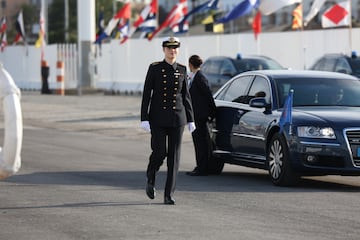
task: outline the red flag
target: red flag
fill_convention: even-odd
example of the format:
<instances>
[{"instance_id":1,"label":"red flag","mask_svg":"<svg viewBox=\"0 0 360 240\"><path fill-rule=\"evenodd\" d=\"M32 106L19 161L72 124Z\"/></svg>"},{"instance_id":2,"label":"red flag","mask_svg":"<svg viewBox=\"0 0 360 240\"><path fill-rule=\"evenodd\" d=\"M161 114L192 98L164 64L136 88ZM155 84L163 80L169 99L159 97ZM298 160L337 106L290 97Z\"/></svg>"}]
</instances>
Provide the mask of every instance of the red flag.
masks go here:
<instances>
[{"instance_id":1,"label":"red flag","mask_svg":"<svg viewBox=\"0 0 360 240\"><path fill-rule=\"evenodd\" d=\"M131 17L131 7L130 2L129 2L125 4L118 12L114 17L116 19L121 19L119 18L128 19Z\"/></svg>"},{"instance_id":2,"label":"red flag","mask_svg":"<svg viewBox=\"0 0 360 240\"><path fill-rule=\"evenodd\" d=\"M152 2L143 9L140 14L137 20L134 22L133 27L129 32L129 34L120 42L122 43L126 42L134 33L139 26L143 23L150 14L155 14L157 13L158 5L158 0L152 0Z\"/></svg>"},{"instance_id":3,"label":"red flag","mask_svg":"<svg viewBox=\"0 0 360 240\"><path fill-rule=\"evenodd\" d=\"M131 7L130 2L128 2L116 13L108 23L107 27L104 29L104 33L99 36L99 41L100 41L105 38L111 36L111 33L116 26L117 26L120 19L129 19L131 16Z\"/></svg>"},{"instance_id":4,"label":"red flag","mask_svg":"<svg viewBox=\"0 0 360 240\"><path fill-rule=\"evenodd\" d=\"M322 27L325 28L343 26L351 26L351 6L350 1L345 1L337 4L326 10L322 16Z\"/></svg>"},{"instance_id":5,"label":"red flag","mask_svg":"<svg viewBox=\"0 0 360 240\"><path fill-rule=\"evenodd\" d=\"M147 17L150 13L156 13L157 11L158 5L158 1L156 0L152 0L152 2L143 9L138 18L133 25L133 26L135 29L139 27L141 23L143 23Z\"/></svg>"},{"instance_id":6,"label":"red flag","mask_svg":"<svg viewBox=\"0 0 360 240\"><path fill-rule=\"evenodd\" d=\"M164 22L152 33L150 35L148 39L151 40L152 40L153 37L162 30L167 27L172 27L176 25L187 13L187 0L180 0L180 2L175 5L167 16Z\"/></svg>"},{"instance_id":7,"label":"red flag","mask_svg":"<svg viewBox=\"0 0 360 240\"><path fill-rule=\"evenodd\" d=\"M4 16L1 20L0 32L1 34L4 33L7 27L6 23L6 19Z\"/></svg>"},{"instance_id":8,"label":"red flag","mask_svg":"<svg viewBox=\"0 0 360 240\"><path fill-rule=\"evenodd\" d=\"M261 17L261 12L259 11L257 11L257 13L253 21L252 26L255 38L257 41L257 37L258 35L261 31L262 24Z\"/></svg>"},{"instance_id":9,"label":"red flag","mask_svg":"<svg viewBox=\"0 0 360 240\"><path fill-rule=\"evenodd\" d=\"M7 45L7 37L6 32L4 32L2 38L0 46L0 48L1 51L2 53Z\"/></svg>"}]
</instances>

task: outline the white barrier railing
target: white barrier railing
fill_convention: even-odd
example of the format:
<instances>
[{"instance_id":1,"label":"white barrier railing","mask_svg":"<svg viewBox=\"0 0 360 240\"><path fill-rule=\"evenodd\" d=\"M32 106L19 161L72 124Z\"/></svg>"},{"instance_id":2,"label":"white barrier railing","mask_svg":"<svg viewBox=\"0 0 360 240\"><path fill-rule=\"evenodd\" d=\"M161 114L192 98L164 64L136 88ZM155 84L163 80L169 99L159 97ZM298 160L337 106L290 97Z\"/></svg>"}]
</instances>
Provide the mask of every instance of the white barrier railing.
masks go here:
<instances>
[{"instance_id":1,"label":"white barrier railing","mask_svg":"<svg viewBox=\"0 0 360 240\"><path fill-rule=\"evenodd\" d=\"M237 53L245 54L259 54L268 56L273 58L286 67L294 69L302 69L307 68L318 58L325 53L333 53L337 52L348 53L352 50L360 51L360 28L353 28L350 33L350 29L335 29L321 30L265 33L261 33L256 42L252 32L235 34L220 35L180 36L181 46L178 62L186 64L190 55L198 53L204 60L208 57L218 55L236 56ZM117 92L141 91L148 66L152 62L162 60L163 56L161 45L161 39L154 39L150 42L144 39L130 39L124 44L120 45L118 40L113 40L109 43L102 44L101 54L89 55L89 71L92 78L92 88L110 90ZM41 90L41 74L40 49L33 46L8 46L0 55L0 60L6 69L13 77L17 85L22 89ZM60 58L65 64L65 89L73 89L77 88L78 71L77 62L78 54L76 44L57 44L45 46L45 58L50 67L49 84L50 89L56 89L56 63Z\"/></svg>"}]
</instances>

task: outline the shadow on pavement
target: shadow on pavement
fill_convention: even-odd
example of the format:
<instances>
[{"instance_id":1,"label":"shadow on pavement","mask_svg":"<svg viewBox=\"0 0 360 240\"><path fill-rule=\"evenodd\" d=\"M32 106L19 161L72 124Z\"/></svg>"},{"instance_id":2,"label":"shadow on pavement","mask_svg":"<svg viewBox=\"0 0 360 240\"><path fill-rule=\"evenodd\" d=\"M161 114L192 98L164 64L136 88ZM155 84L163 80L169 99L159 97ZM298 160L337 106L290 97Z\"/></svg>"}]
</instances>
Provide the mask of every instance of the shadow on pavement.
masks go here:
<instances>
[{"instance_id":1,"label":"shadow on pavement","mask_svg":"<svg viewBox=\"0 0 360 240\"><path fill-rule=\"evenodd\" d=\"M262 173L234 172L224 172L220 175L214 175L195 177L186 175L185 172L179 172L177 183L177 191L216 192L328 192L358 192L360 187L349 184L330 182L317 179L301 179L297 185L290 187L279 187L272 184L266 172ZM146 179L145 172L137 171L72 171L67 172L36 172L28 174L19 174L10 177L3 182L34 185L72 185L95 186L108 186L131 189L139 189L143 190L145 185ZM158 189L162 189L165 185L166 171L160 171L157 176L156 185Z\"/></svg>"}]
</instances>

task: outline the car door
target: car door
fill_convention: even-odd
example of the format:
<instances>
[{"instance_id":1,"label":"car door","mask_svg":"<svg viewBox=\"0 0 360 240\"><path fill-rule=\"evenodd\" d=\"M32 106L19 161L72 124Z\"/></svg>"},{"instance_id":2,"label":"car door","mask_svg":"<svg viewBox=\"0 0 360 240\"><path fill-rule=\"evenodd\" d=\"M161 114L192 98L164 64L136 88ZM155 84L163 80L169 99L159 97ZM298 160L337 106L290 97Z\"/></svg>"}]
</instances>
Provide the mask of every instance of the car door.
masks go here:
<instances>
[{"instance_id":1,"label":"car door","mask_svg":"<svg viewBox=\"0 0 360 240\"><path fill-rule=\"evenodd\" d=\"M244 111L246 99L246 94L253 77L254 76L245 76L239 77L231 82L229 86L218 93L215 99L217 107L216 116L215 127L211 126L212 130L211 133L217 147L217 150L224 151L231 153L233 152L234 146L233 148L234 143L233 132L233 128L237 128L238 123L239 125L239 120Z\"/></svg>"},{"instance_id":2,"label":"car door","mask_svg":"<svg viewBox=\"0 0 360 240\"><path fill-rule=\"evenodd\" d=\"M251 161L258 161L265 162L265 140L266 130L268 125L271 120L266 112L264 108L260 108L250 107L249 102L252 99L256 97L264 97L267 103L270 104L271 94L269 82L265 77L260 76L256 76L252 83L247 95L245 104L243 106L242 113L237 122L233 127L233 143L234 153L235 153L243 158L247 158Z\"/></svg>"}]
</instances>

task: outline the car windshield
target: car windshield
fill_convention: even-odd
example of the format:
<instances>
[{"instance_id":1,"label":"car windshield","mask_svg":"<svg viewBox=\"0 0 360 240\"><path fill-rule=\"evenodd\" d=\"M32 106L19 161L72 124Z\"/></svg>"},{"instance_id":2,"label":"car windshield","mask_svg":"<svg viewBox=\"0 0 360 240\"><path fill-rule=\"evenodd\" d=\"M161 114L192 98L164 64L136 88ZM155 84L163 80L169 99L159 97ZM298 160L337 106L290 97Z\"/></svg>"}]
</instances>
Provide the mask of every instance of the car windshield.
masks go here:
<instances>
[{"instance_id":1,"label":"car windshield","mask_svg":"<svg viewBox=\"0 0 360 240\"><path fill-rule=\"evenodd\" d=\"M244 72L247 71L257 70L274 69L274 70L279 69L283 69L283 68L280 64L275 61L271 59L256 59L246 58L248 59L235 60L234 62L238 73Z\"/></svg>"},{"instance_id":2,"label":"car windshield","mask_svg":"<svg viewBox=\"0 0 360 240\"><path fill-rule=\"evenodd\" d=\"M360 80L354 80L315 78L292 78L290 79L284 78L282 79L277 79L276 82L279 104L282 107L290 89L294 89L293 102L293 106L353 106L360 107Z\"/></svg>"},{"instance_id":3,"label":"car windshield","mask_svg":"<svg viewBox=\"0 0 360 240\"><path fill-rule=\"evenodd\" d=\"M360 58L353 58L349 60L350 65L354 75L359 76L360 74Z\"/></svg>"}]
</instances>

